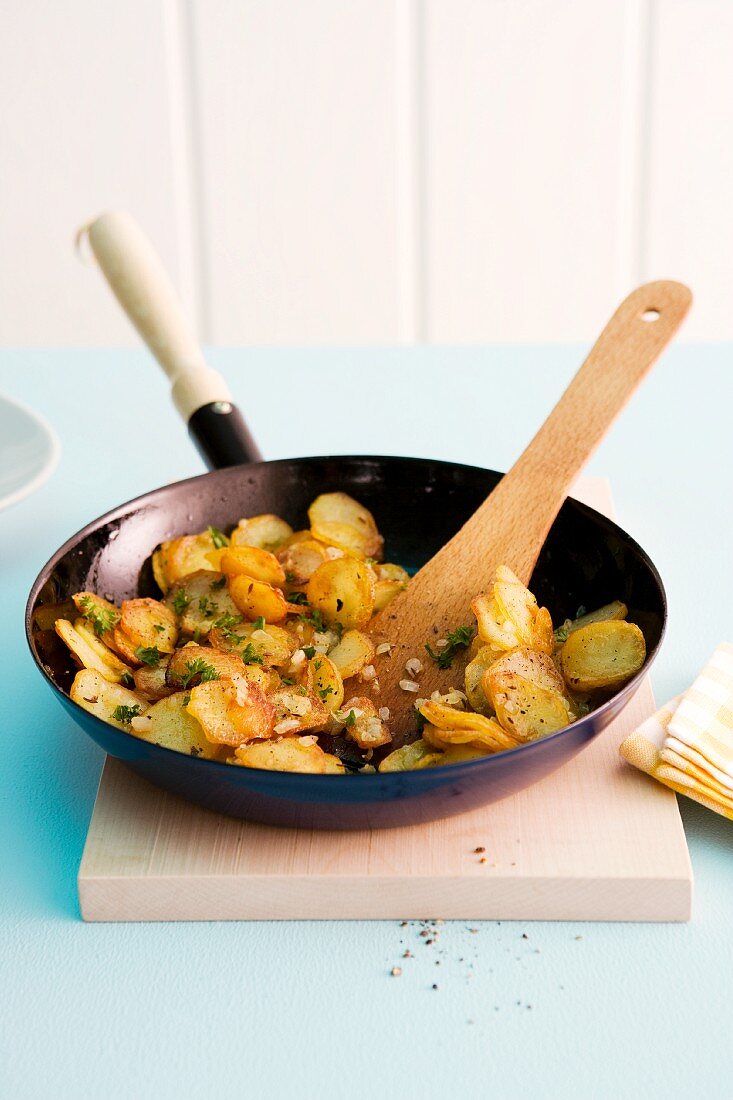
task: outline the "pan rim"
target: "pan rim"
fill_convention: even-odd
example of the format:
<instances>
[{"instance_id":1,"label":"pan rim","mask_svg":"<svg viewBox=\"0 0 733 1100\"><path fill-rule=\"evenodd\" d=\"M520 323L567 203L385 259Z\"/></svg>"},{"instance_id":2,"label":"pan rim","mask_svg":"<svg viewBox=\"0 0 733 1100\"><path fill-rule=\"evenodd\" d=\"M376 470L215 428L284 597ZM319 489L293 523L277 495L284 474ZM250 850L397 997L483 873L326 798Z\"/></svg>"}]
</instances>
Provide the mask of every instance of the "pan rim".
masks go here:
<instances>
[{"instance_id":1,"label":"pan rim","mask_svg":"<svg viewBox=\"0 0 733 1100\"><path fill-rule=\"evenodd\" d=\"M32 638L32 617L40 590L55 566L81 539L128 513L135 505L138 510L169 490L186 485L192 485L216 474L241 472L275 465L319 463L335 461L389 463L409 462L432 467L447 467L503 477L503 472L471 464L413 456L367 455L319 455L282 458L238 465L207 472L157 487L124 502L86 524L62 544L46 562L38 573L29 592L24 616L26 641L34 661L44 679L65 704L105 730L112 728L139 746L141 739L117 727L112 727L80 706L56 684L41 662ZM541 738L470 761L431 768L428 773L459 775L470 769L491 766L492 762L547 745L570 734L592 718L606 714L623 698L631 698L659 653L667 628L667 595L662 579L654 562L641 545L611 518L569 495L567 501L629 545L644 561L660 593L663 611L660 635L638 673L617 692L595 709L562 729ZM288 784L318 781L342 780L351 773L328 774L283 772L266 769L241 767L241 772L278 776L280 781ZM404 784L406 776L426 774L419 771L373 772L368 778L386 788L395 783ZM199 757L191 757L197 764L223 770L219 773L232 776L234 765ZM185 755L156 743L150 746L180 760Z\"/></svg>"}]
</instances>

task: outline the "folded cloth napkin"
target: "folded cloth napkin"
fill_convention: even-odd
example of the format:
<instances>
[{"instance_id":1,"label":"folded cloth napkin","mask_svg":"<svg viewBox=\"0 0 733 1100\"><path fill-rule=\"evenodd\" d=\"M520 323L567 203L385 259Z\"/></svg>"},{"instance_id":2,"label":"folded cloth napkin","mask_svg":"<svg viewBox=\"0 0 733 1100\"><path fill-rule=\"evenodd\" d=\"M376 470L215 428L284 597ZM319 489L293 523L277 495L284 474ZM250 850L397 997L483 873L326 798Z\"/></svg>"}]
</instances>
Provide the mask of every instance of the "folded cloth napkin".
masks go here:
<instances>
[{"instance_id":1,"label":"folded cloth napkin","mask_svg":"<svg viewBox=\"0 0 733 1100\"><path fill-rule=\"evenodd\" d=\"M620 753L627 761L676 791L733 820L733 644L721 643L690 689L673 700L646 721L620 745Z\"/></svg>"}]
</instances>

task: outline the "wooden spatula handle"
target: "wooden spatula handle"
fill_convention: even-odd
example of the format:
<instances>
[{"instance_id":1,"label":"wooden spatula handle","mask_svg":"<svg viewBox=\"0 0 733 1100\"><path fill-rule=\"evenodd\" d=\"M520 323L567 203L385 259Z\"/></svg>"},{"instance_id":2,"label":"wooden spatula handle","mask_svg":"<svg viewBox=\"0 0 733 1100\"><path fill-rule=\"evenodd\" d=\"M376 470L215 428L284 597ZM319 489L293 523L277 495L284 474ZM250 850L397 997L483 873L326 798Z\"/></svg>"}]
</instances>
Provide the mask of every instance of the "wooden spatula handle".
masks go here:
<instances>
[{"instance_id":1,"label":"wooden spatula handle","mask_svg":"<svg viewBox=\"0 0 733 1100\"><path fill-rule=\"evenodd\" d=\"M485 509L491 511L494 524L507 527L505 538L508 561L526 584L529 580L536 559L559 509L572 484L632 394L676 332L688 312L693 295L685 285L671 281L655 281L637 288L620 304L547 420L494 492L470 522L478 521L483 527ZM514 531L514 517L521 526L521 536Z\"/></svg>"}]
</instances>

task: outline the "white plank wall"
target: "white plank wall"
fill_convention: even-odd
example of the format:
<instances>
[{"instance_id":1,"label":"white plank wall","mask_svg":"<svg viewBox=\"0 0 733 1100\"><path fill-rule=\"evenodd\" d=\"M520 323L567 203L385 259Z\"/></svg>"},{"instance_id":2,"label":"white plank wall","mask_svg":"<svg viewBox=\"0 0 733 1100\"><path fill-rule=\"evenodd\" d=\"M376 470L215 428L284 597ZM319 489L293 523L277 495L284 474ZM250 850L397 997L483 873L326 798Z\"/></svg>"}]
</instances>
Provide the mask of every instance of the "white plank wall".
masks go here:
<instances>
[{"instance_id":1,"label":"white plank wall","mask_svg":"<svg viewBox=\"0 0 733 1100\"><path fill-rule=\"evenodd\" d=\"M124 205L136 215L154 239L205 342L234 344L336 344L589 339L626 288L643 278L674 275L691 283L698 299L686 336L733 340L733 4L729 0L240 0L0 0L0 345L75 345L133 343L135 339L93 269L78 262L71 245L75 227L101 209Z\"/></svg>"}]
</instances>

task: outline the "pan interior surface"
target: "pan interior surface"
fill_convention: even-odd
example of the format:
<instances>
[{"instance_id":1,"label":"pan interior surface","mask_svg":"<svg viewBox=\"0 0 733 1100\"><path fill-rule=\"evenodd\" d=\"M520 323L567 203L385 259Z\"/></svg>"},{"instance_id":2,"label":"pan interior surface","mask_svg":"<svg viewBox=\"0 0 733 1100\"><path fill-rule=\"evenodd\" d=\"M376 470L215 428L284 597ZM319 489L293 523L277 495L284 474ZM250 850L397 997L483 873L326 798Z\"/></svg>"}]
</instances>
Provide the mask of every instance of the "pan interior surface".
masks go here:
<instances>
[{"instance_id":1,"label":"pan interior surface","mask_svg":"<svg viewBox=\"0 0 733 1100\"><path fill-rule=\"evenodd\" d=\"M88 525L60 549L39 575L29 598L27 617L28 638L37 663L54 686L66 696L77 669L42 609L64 603L77 591L90 589L118 603L137 594L159 596L150 565L150 554L161 541L214 526L227 530L243 517L274 511L296 528L307 526L307 507L317 494L341 489L368 506L385 538L385 558L414 572L462 526L499 480L502 474L474 467L428 460L381 457L326 457L275 461L221 470L159 489L118 508ZM141 741L93 717L66 698L63 705L96 741L153 782L215 810L268 823L323 828L355 828L402 825L455 814L519 790L559 767L605 726L634 691L628 684L608 705L546 740L464 766L351 778L265 772L196 760ZM649 661L654 657L665 623L665 595L657 571L644 551L614 523L581 503L568 499L553 526L533 574L531 589L556 622L621 598L645 635Z\"/></svg>"}]
</instances>

